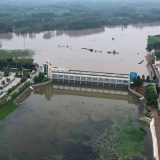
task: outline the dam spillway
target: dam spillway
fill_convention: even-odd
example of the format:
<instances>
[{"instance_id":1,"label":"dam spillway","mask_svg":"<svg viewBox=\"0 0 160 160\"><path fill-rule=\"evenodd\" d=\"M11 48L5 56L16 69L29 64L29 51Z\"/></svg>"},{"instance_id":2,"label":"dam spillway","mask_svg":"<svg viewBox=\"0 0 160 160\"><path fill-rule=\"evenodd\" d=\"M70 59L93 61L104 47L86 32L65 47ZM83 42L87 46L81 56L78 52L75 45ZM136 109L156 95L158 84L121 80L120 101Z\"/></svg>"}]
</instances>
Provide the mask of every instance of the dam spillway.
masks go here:
<instances>
[{"instance_id":1,"label":"dam spillway","mask_svg":"<svg viewBox=\"0 0 160 160\"><path fill-rule=\"evenodd\" d=\"M112 73L104 72L84 71L78 70L69 70L56 67L54 67L50 64L50 60L46 60L43 69L45 77L52 79L53 79L54 82L73 83L74 84L84 84L100 86L119 87L127 88L133 80L137 75L135 72L131 72L130 74Z\"/></svg>"}]
</instances>

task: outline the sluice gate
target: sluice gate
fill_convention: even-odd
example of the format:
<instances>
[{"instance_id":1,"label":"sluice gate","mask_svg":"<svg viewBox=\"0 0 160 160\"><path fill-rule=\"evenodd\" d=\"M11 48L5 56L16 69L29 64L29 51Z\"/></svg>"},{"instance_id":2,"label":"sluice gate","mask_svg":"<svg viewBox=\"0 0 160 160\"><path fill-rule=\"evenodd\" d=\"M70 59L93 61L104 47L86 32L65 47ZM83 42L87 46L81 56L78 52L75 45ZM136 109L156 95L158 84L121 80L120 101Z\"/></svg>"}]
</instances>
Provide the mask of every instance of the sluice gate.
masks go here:
<instances>
[{"instance_id":1,"label":"sluice gate","mask_svg":"<svg viewBox=\"0 0 160 160\"><path fill-rule=\"evenodd\" d=\"M119 87L127 88L130 83L132 83L135 77L136 78L138 73L132 72L129 74L120 74L116 73L98 72L86 71L74 70L69 70L56 67L54 67L51 65L49 60L44 62L47 62L45 63L43 68L44 70L44 75L49 78L52 79L53 79L54 82L59 82L77 84L84 84L100 86Z\"/></svg>"}]
</instances>

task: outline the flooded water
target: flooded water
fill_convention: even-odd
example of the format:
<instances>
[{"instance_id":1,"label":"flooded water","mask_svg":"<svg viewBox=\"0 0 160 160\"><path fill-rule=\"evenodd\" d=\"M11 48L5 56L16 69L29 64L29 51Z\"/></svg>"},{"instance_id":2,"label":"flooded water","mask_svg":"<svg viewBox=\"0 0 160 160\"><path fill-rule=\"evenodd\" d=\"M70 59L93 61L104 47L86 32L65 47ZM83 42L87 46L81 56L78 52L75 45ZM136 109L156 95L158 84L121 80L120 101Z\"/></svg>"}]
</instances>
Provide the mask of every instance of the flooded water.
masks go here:
<instances>
[{"instance_id":1,"label":"flooded water","mask_svg":"<svg viewBox=\"0 0 160 160\"><path fill-rule=\"evenodd\" d=\"M109 128L115 123L120 123L124 120L126 115L129 114L134 119L138 119L138 99L126 89L118 88L112 88L92 86L57 83L53 83L46 86L40 87L34 90L28 98L24 100L23 104L10 114L0 121L0 159L5 160L42 160L92 160L97 158L97 153L93 151L91 143L97 133L103 133L105 128ZM148 157L148 160L152 160L152 142L149 128L146 129L148 133L145 139L144 145L145 151L144 155Z\"/></svg>"},{"instance_id":2,"label":"flooded water","mask_svg":"<svg viewBox=\"0 0 160 160\"><path fill-rule=\"evenodd\" d=\"M128 74L131 72L138 72L139 76L143 74L147 76L148 72L146 68L146 59L147 53L146 49L147 43L147 39L148 35L155 35L160 33L160 23L152 23L148 24L143 24L123 26L116 26L93 29L80 30L76 31L56 31L46 32L27 34L13 34L15 33L0 34L0 40L2 43L2 49L33 49L36 53L34 57L36 62L42 65L46 59L50 59L53 66L65 68L69 69L73 69L93 71L97 71L115 73L124 73ZM121 54L112 54L114 53L109 54L106 52L111 51L112 53L114 49ZM92 52L85 50L81 48L86 48L95 50ZM143 60L145 61L141 64L137 64ZM114 40L111 39L114 38Z\"/></svg>"}]
</instances>

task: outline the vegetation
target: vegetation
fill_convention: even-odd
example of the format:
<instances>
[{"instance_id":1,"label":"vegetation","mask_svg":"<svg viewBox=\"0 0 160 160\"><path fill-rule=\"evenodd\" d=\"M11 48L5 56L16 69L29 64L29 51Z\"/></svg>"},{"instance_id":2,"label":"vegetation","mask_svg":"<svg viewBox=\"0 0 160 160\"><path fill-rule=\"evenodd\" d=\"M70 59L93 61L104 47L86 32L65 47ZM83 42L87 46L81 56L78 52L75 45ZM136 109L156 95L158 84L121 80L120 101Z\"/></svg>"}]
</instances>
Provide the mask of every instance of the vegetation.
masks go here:
<instances>
[{"instance_id":1,"label":"vegetation","mask_svg":"<svg viewBox=\"0 0 160 160\"><path fill-rule=\"evenodd\" d=\"M140 23L160 21L159 9L160 1L150 1L150 2L146 0L142 2L143 1L126 1L128 0L120 1L113 0L111 1L98 1L93 0L84 2L79 0L75 1L45 1L45 3L41 1L37 3L30 0L26 2L24 1L17 1L13 0L12 4L6 1L1 5L0 16L0 33L12 32L13 30L17 33L26 33L54 30L76 30L90 28L94 28L101 27L107 25L126 25L132 23Z\"/></svg>"},{"instance_id":2,"label":"vegetation","mask_svg":"<svg viewBox=\"0 0 160 160\"><path fill-rule=\"evenodd\" d=\"M147 101L147 102L148 105L153 106L151 105L155 106L159 103L157 102L158 94L156 92L154 87L150 84L148 86L147 84L145 97Z\"/></svg>"},{"instance_id":3,"label":"vegetation","mask_svg":"<svg viewBox=\"0 0 160 160\"><path fill-rule=\"evenodd\" d=\"M94 145L93 144L93 148L97 151L99 151L99 160L123 159L127 159L140 158L145 159L145 157L143 157L142 153L144 150L143 146L142 146L146 132L143 128L139 128L138 126L138 122L129 118L128 119L127 121L122 123L123 124L114 124L110 129L106 129L104 133L98 135Z\"/></svg>"},{"instance_id":4,"label":"vegetation","mask_svg":"<svg viewBox=\"0 0 160 160\"><path fill-rule=\"evenodd\" d=\"M8 82L10 82L10 78L6 78L6 82L10 83Z\"/></svg>"},{"instance_id":5,"label":"vegetation","mask_svg":"<svg viewBox=\"0 0 160 160\"><path fill-rule=\"evenodd\" d=\"M159 88L157 83L156 86L156 90L158 95L160 92L160 86Z\"/></svg>"},{"instance_id":6,"label":"vegetation","mask_svg":"<svg viewBox=\"0 0 160 160\"><path fill-rule=\"evenodd\" d=\"M18 85L12 86L12 88L9 88L7 95L8 93L8 95L14 91L20 84L21 83L16 84Z\"/></svg>"},{"instance_id":7,"label":"vegetation","mask_svg":"<svg viewBox=\"0 0 160 160\"><path fill-rule=\"evenodd\" d=\"M36 83L41 82L44 80L44 73L41 72L40 71L38 76L34 76L33 80L35 84Z\"/></svg>"},{"instance_id":8,"label":"vegetation","mask_svg":"<svg viewBox=\"0 0 160 160\"><path fill-rule=\"evenodd\" d=\"M139 74L137 77L137 78L134 79L133 86L135 87L138 86L136 87L141 87L143 83L144 80L140 78Z\"/></svg>"},{"instance_id":9,"label":"vegetation","mask_svg":"<svg viewBox=\"0 0 160 160\"><path fill-rule=\"evenodd\" d=\"M9 101L7 102L2 106L0 106L0 119L2 119L11 112L15 109L17 108L16 104L15 104L12 102Z\"/></svg>"},{"instance_id":10,"label":"vegetation","mask_svg":"<svg viewBox=\"0 0 160 160\"><path fill-rule=\"evenodd\" d=\"M3 80L1 83L1 85L5 86L3 85L5 85L5 81Z\"/></svg>"},{"instance_id":11,"label":"vegetation","mask_svg":"<svg viewBox=\"0 0 160 160\"><path fill-rule=\"evenodd\" d=\"M148 36L148 43L146 49L148 52L151 52L153 49L158 50L160 49L160 35L157 35L153 36Z\"/></svg>"},{"instance_id":12,"label":"vegetation","mask_svg":"<svg viewBox=\"0 0 160 160\"><path fill-rule=\"evenodd\" d=\"M17 58L8 57L10 58L0 59L0 70L3 70L5 68L4 72L5 76L8 76L9 73L8 68L19 68L17 69L22 70L22 67L26 69L32 70L31 71L35 69L35 67L33 65L33 60L35 59L27 58L20 58L20 59L16 57Z\"/></svg>"},{"instance_id":13,"label":"vegetation","mask_svg":"<svg viewBox=\"0 0 160 160\"><path fill-rule=\"evenodd\" d=\"M22 77L20 81L22 83L26 81L26 77Z\"/></svg>"},{"instance_id":14,"label":"vegetation","mask_svg":"<svg viewBox=\"0 0 160 160\"><path fill-rule=\"evenodd\" d=\"M5 77L8 77L9 76L9 72L7 71L5 71L4 74Z\"/></svg>"},{"instance_id":15,"label":"vegetation","mask_svg":"<svg viewBox=\"0 0 160 160\"><path fill-rule=\"evenodd\" d=\"M32 57L34 55L34 51L25 49L26 50L7 50L1 49L0 52L0 59L4 59L12 57Z\"/></svg>"},{"instance_id":16,"label":"vegetation","mask_svg":"<svg viewBox=\"0 0 160 160\"><path fill-rule=\"evenodd\" d=\"M159 59L160 59L160 51L156 51L155 54L156 58Z\"/></svg>"}]
</instances>

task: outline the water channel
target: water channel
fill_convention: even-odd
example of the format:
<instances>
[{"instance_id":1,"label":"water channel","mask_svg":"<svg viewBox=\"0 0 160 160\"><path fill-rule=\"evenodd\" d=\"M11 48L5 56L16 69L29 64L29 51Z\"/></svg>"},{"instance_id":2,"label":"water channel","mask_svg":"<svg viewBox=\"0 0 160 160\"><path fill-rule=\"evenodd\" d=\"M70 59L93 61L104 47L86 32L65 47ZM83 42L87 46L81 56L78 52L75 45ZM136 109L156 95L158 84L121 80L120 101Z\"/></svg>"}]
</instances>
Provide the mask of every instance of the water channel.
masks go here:
<instances>
[{"instance_id":1,"label":"water channel","mask_svg":"<svg viewBox=\"0 0 160 160\"><path fill-rule=\"evenodd\" d=\"M93 160L97 156L90 144L94 138L94 134L103 133L105 128L110 128L114 123L118 124L125 120L125 116L129 113L132 119L138 119L138 101L137 97L129 93L127 89L119 88L111 88L96 86L80 85L57 83L56 82L46 86L40 87L34 90L29 97L24 100L23 104L16 109L16 110L0 121L0 159L6 160L10 159L17 160L42 160L40 159L51 160ZM152 143L150 130L146 126L147 134L143 145L145 149L144 155L150 160L152 159Z\"/></svg>"}]
</instances>

